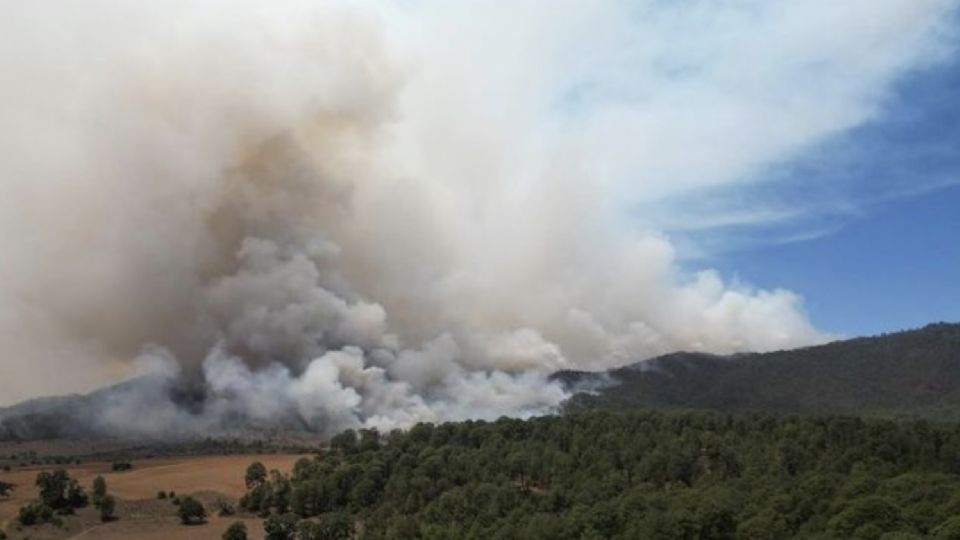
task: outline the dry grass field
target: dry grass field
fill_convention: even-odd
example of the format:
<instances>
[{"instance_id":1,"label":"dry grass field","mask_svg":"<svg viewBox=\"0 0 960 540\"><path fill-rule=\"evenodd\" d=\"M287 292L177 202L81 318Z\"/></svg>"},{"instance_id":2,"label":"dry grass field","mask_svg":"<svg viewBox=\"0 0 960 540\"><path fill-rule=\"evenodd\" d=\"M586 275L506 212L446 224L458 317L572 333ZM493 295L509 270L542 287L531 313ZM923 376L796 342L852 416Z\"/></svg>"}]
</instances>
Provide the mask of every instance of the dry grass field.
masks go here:
<instances>
[{"instance_id":1,"label":"dry grass field","mask_svg":"<svg viewBox=\"0 0 960 540\"><path fill-rule=\"evenodd\" d=\"M109 493L118 499L117 513L119 520L101 524L93 508L84 508L74 516L65 518L65 526L61 529L48 525L17 530L15 519L19 508L38 495L34 483L38 472L57 468L52 466L19 468L9 472L0 472L0 480L17 485L10 498L0 499L0 523L11 539L52 540L76 539L187 540L219 539L229 524L238 519L246 521L253 538L262 537L262 525L254 518L217 517L213 503L221 498L234 503L244 492L243 478L246 467L253 461L261 461L270 469L289 471L300 456L292 455L270 454L265 455L213 456L196 456L133 461L133 470L126 472L112 472L110 463L89 463L63 467L89 491L93 479L98 475L105 477ZM176 516L176 508L170 500L157 500L157 492L174 491L179 495L192 495L204 502L210 515L206 524L183 527Z\"/></svg>"}]
</instances>

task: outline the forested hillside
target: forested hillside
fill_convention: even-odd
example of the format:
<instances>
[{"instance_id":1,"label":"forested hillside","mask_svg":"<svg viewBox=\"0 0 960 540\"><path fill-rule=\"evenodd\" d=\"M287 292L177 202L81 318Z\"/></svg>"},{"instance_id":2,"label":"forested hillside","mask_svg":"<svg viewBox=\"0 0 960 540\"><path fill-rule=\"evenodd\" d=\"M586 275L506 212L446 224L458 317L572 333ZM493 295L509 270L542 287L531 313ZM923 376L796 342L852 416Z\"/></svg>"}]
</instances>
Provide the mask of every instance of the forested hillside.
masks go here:
<instances>
[{"instance_id":1,"label":"forested hillside","mask_svg":"<svg viewBox=\"0 0 960 540\"><path fill-rule=\"evenodd\" d=\"M249 510L269 516L268 531L279 531L272 538L343 538L352 533L366 539L702 539L951 539L960 537L960 429L917 422L867 421L846 417L810 418L704 413L610 412L592 411L556 417L419 426L380 437L375 431L346 432L336 437L328 454L299 461L290 477L252 465L246 478L250 490L241 503Z\"/></svg>"},{"instance_id":2,"label":"forested hillside","mask_svg":"<svg viewBox=\"0 0 960 540\"><path fill-rule=\"evenodd\" d=\"M583 382L606 383L597 393L578 395L567 404L572 410L587 407L633 408L644 407L706 409L725 411L770 411L806 414L839 414L887 417L918 417L938 421L960 421L960 324L934 324L918 330L836 342L820 346L761 354L745 354L726 357L695 353L676 353L602 374L567 372L556 375L574 386Z\"/></svg>"},{"instance_id":3,"label":"forested hillside","mask_svg":"<svg viewBox=\"0 0 960 540\"><path fill-rule=\"evenodd\" d=\"M615 409L652 408L707 409L725 411L753 411L810 414L837 414L882 417L924 418L936 421L960 422L960 324L933 324L919 330L836 342L820 346L768 353L720 356L697 353L675 353L604 373L562 372L553 375L574 391L590 389L575 396L565 404L568 410L601 407ZM149 378L139 378L85 395L38 399L0 410L0 440L23 440L111 435L110 426L99 412L118 395L139 391L140 385L156 391ZM238 415L229 427L232 432L293 431L304 429L294 410L286 417L272 418L268 424ZM199 390L174 387L168 389L187 410L199 399Z\"/></svg>"}]
</instances>

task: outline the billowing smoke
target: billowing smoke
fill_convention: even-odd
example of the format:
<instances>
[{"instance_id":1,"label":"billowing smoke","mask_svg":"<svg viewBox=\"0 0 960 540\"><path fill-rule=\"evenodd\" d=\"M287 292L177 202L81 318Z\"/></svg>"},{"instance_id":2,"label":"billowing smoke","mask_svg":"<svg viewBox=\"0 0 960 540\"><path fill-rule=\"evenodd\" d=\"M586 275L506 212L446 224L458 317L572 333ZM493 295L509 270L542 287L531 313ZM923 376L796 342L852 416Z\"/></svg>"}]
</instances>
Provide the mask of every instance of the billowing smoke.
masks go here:
<instances>
[{"instance_id":1,"label":"billowing smoke","mask_svg":"<svg viewBox=\"0 0 960 540\"><path fill-rule=\"evenodd\" d=\"M0 351L0 400L9 402L34 395L81 390L133 376L143 377L111 397L95 420L110 429L153 431L179 425L211 430L237 419L267 424L288 418L321 432L364 425L388 428L418 421L542 413L554 409L567 395L548 375L561 368L601 369L680 349L726 352L792 347L827 339L807 321L796 294L726 283L714 272L681 273L673 245L639 209L696 189L734 184L822 139L871 119L895 76L937 53L937 25L952 2L929 0L794 3L742 2L726 7L698 3L685 12L660 2L440 2L160 1L69 0L9 4L0 25ZM184 382L203 396L188 406L171 397Z\"/></svg>"}]
</instances>

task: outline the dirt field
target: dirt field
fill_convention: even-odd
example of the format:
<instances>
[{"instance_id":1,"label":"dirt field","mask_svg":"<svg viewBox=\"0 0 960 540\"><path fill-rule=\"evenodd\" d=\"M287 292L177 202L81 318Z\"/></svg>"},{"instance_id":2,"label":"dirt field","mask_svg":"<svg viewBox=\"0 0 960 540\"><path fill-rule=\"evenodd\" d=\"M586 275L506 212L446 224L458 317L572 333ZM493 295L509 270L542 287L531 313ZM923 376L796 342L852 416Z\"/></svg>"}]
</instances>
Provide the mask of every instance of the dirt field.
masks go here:
<instances>
[{"instance_id":1,"label":"dirt field","mask_svg":"<svg viewBox=\"0 0 960 540\"><path fill-rule=\"evenodd\" d=\"M183 526L175 517L162 521L144 521L120 520L107 524L98 525L72 536L67 537L73 540L124 540L128 539L147 540L220 540L224 531L235 521L244 521L248 528L248 534L252 539L263 538L264 532L262 525L262 520L247 518L221 518L214 516L207 523L191 526Z\"/></svg>"},{"instance_id":2,"label":"dirt field","mask_svg":"<svg viewBox=\"0 0 960 540\"><path fill-rule=\"evenodd\" d=\"M74 517L66 518L64 531L48 525L16 531L14 519L19 508L37 495L34 483L37 473L54 467L31 467L0 473L0 480L17 485L11 498L0 500L0 525L4 524L11 540L28 537L33 540L60 539L80 539L195 540L218 539L229 524L238 518L218 518L211 504L220 497L234 502L244 493L243 476L246 468L252 461L261 461L267 468L289 471L300 456L272 454L262 455L188 457L133 461L133 471L112 473L110 463L91 463L65 467L69 474L89 490L94 476L101 475L106 479L109 493L118 498L117 521L101 524L92 508L83 509ZM159 490L174 491L179 495L193 494L207 505L210 516L208 523L189 527L181 525L176 517L176 507L168 500L157 500ZM262 527L258 520L244 519L253 538L262 537Z\"/></svg>"}]
</instances>

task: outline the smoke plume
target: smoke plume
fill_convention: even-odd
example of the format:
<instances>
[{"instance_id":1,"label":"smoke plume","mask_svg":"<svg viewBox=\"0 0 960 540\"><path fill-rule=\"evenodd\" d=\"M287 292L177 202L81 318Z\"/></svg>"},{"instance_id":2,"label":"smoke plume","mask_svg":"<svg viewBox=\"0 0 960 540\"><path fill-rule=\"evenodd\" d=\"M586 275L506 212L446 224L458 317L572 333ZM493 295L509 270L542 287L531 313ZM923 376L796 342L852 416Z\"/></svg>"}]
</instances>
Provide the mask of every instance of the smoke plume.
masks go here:
<instances>
[{"instance_id":1,"label":"smoke plume","mask_svg":"<svg viewBox=\"0 0 960 540\"><path fill-rule=\"evenodd\" d=\"M95 421L115 430L214 429L238 418L268 424L282 417L323 432L355 426L400 427L419 421L535 414L553 410L567 395L548 375L561 368L602 369L680 349L725 352L787 348L827 339L808 320L795 293L727 283L714 271L682 272L673 246L637 208L686 192L740 183L811 144L871 119L895 77L937 54L937 26L952 3L929 0L787 3L743 2L734 7L691 6L687 13L659 2L429 2L227 2L67 0L9 4L0 26L0 258L0 401L85 389L141 375L136 383L110 397ZM187 408L169 396L182 380L202 389L203 399Z\"/></svg>"}]
</instances>

